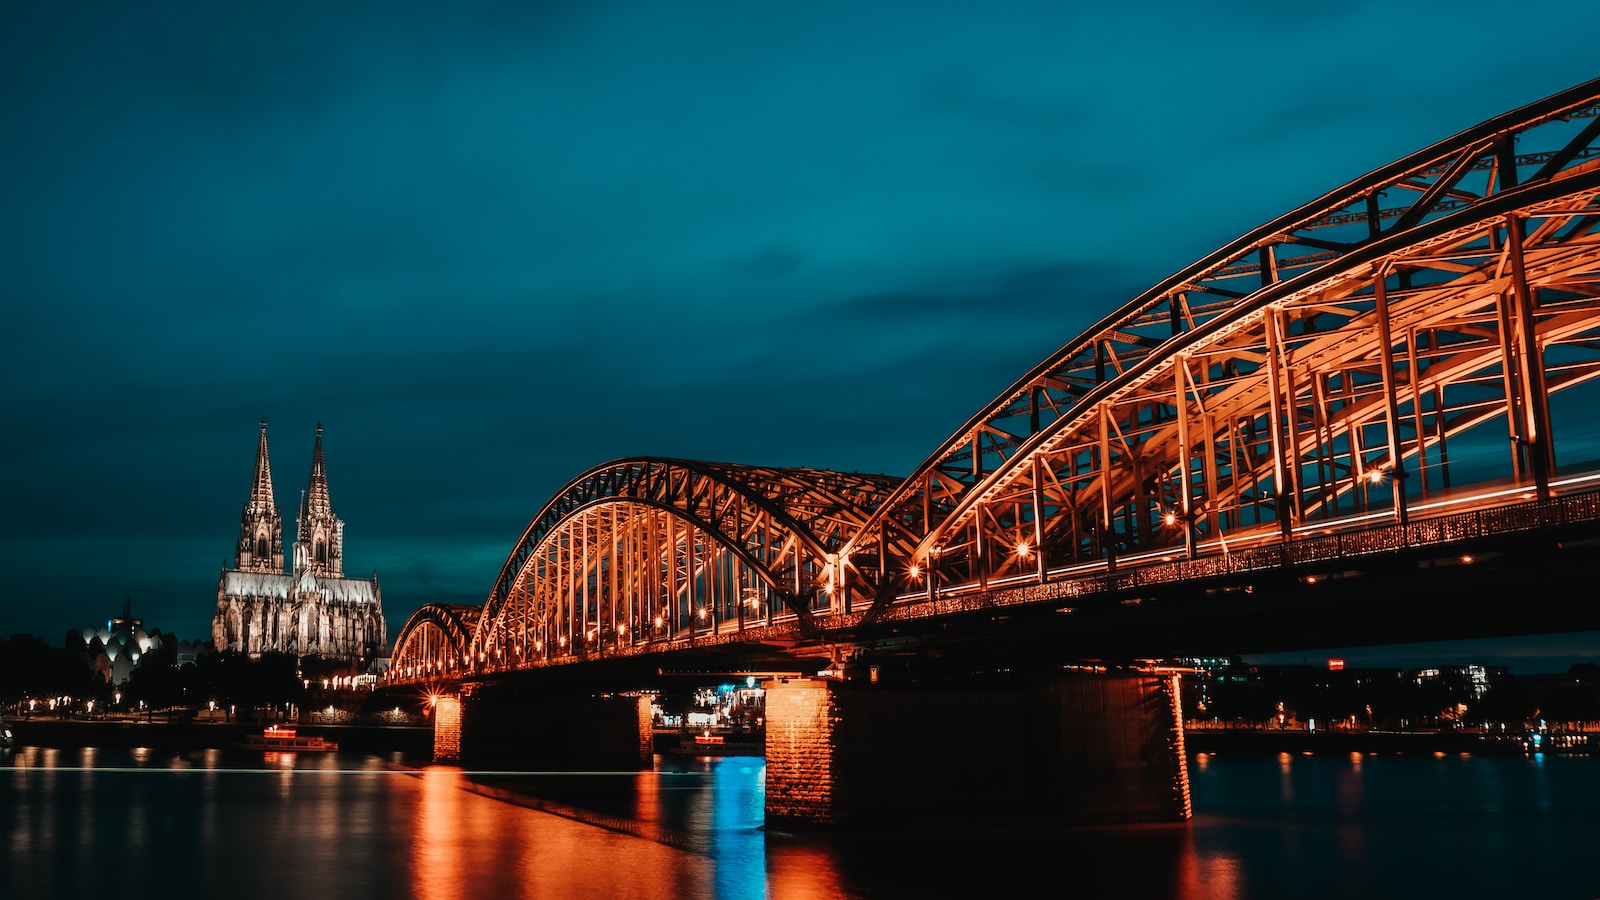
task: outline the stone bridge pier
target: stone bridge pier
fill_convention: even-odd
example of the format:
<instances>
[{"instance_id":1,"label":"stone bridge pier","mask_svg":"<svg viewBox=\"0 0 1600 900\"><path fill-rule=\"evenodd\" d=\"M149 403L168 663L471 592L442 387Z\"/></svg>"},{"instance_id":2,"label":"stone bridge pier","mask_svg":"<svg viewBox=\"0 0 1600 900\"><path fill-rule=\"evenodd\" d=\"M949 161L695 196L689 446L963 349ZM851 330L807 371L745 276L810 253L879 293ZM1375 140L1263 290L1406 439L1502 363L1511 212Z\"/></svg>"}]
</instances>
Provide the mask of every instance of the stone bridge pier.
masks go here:
<instances>
[{"instance_id":1,"label":"stone bridge pier","mask_svg":"<svg viewBox=\"0 0 1600 900\"><path fill-rule=\"evenodd\" d=\"M776 679L766 686L766 819L769 826L798 827L1032 825L1182 822L1191 814L1177 674L1068 672L1000 685L932 689L817 678Z\"/></svg>"}]
</instances>

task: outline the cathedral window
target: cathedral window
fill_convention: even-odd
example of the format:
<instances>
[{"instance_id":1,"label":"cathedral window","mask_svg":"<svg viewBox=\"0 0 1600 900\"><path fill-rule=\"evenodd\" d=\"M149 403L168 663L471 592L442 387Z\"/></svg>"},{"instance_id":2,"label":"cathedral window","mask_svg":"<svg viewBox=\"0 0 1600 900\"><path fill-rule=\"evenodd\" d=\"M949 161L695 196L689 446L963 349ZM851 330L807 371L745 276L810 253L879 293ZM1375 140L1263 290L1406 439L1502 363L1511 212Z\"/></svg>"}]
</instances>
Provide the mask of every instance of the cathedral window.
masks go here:
<instances>
[{"instance_id":1,"label":"cathedral window","mask_svg":"<svg viewBox=\"0 0 1600 900\"><path fill-rule=\"evenodd\" d=\"M326 546L323 542L318 541L315 546L315 558L318 563L326 563L327 559L327 553Z\"/></svg>"},{"instance_id":2,"label":"cathedral window","mask_svg":"<svg viewBox=\"0 0 1600 900\"><path fill-rule=\"evenodd\" d=\"M258 537L256 544L256 548L255 555L261 558L266 558L269 554L269 545L267 537L263 535Z\"/></svg>"}]
</instances>

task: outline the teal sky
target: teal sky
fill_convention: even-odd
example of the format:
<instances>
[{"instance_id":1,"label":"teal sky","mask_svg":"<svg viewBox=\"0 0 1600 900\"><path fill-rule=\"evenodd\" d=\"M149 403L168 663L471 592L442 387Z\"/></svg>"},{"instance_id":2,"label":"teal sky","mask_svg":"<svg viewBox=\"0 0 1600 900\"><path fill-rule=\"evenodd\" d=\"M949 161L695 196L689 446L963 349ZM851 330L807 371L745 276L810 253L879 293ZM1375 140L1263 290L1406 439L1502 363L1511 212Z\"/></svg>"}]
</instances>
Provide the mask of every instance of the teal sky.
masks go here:
<instances>
[{"instance_id":1,"label":"teal sky","mask_svg":"<svg viewBox=\"0 0 1600 900\"><path fill-rule=\"evenodd\" d=\"M653 455L904 474L1019 375L1140 290L1250 228L1406 153L1594 76L1600 6L1567 2L1282 4L810 3L786 9L735 3L229 3L11 3L0 36L0 198L0 377L1 631L56 637L116 613L127 598L148 624L184 636L207 636L220 566L231 559L261 416L267 417L278 500L289 519L308 475L316 423L324 424L332 503L346 523L346 571L380 574L391 633L423 602L480 602L525 524L565 481L610 458Z\"/></svg>"}]
</instances>

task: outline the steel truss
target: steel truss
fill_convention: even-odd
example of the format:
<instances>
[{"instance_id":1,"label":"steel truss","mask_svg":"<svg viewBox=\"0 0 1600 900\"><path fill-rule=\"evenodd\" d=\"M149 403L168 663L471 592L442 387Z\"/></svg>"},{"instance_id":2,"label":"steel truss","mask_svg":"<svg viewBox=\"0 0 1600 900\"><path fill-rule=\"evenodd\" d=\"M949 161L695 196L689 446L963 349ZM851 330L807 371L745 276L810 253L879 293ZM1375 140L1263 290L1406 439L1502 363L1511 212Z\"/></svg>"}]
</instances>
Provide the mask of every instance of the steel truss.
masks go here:
<instances>
[{"instance_id":1,"label":"steel truss","mask_svg":"<svg viewBox=\"0 0 1600 900\"><path fill-rule=\"evenodd\" d=\"M807 469L769 468L654 458L611 461L570 482L530 523L503 568L470 647L479 668L493 670L567 657L624 652L765 626L778 614L806 621L815 613L834 611L843 598L836 581L838 551L900 482L895 478Z\"/></svg>"},{"instance_id":2,"label":"steel truss","mask_svg":"<svg viewBox=\"0 0 1600 900\"><path fill-rule=\"evenodd\" d=\"M843 550L847 583L880 614L888 603L936 597L940 591L1045 581L1062 569L1095 561L1109 568L1142 554L1222 552L1265 538L1284 537L1321 519L1382 510L1403 522L1409 506L1486 477L1459 464L1466 439L1499 420L1508 477L1545 495L1555 466L1549 396L1600 375L1600 117L1600 79L1476 127L1364 177L1257 229L1159 284L1097 324L1018 381L924 462Z\"/></svg>"},{"instance_id":3,"label":"steel truss","mask_svg":"<svg viewBox=\"0 0 1600 900\"><path fill-rule=\"evenodd\" d=\"M410 680L453 677L466 670L469 663L470 641L485 607L475 605L425 604L412 614L400 632L390 664L392 677Z\"/></svg>"}]
</instances>

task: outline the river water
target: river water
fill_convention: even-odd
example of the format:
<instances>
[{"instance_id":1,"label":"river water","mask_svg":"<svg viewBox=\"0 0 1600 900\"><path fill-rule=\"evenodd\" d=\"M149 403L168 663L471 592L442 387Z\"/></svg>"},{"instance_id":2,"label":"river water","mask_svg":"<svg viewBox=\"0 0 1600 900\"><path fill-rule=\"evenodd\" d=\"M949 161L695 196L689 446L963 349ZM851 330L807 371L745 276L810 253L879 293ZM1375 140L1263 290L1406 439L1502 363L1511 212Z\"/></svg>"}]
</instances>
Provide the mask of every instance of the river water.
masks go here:
<instances>
[{"instance_id":1,"label":"river water","mask_svg":"<svg viewBox=\"0 0 1600 900\"><path fill-rule=\"evenodd\" d=\"M1557 756L1295 756L1236 758L1201 754L1190 762L1195 817L1186 825L955 833L879 833L834 837L781 834L762 829L764 761L755 757L660 761L652 772L489 775L424 765L396 756L23 748L0 753L0 898L425 898L429 900L498 900L502 898L878 898L933 897L1315 898L1319 897L1600 898L1600 758Z\"/></svg>"}]
</instances>

